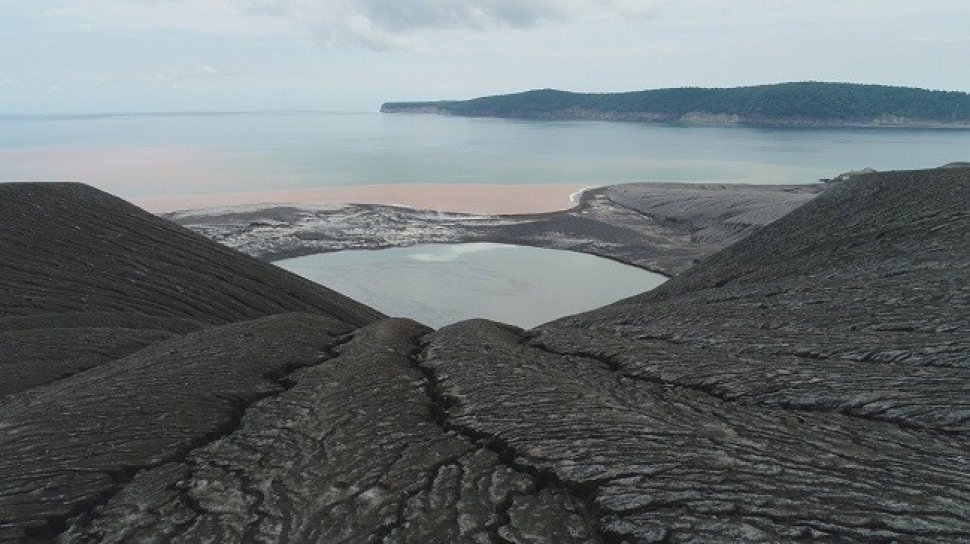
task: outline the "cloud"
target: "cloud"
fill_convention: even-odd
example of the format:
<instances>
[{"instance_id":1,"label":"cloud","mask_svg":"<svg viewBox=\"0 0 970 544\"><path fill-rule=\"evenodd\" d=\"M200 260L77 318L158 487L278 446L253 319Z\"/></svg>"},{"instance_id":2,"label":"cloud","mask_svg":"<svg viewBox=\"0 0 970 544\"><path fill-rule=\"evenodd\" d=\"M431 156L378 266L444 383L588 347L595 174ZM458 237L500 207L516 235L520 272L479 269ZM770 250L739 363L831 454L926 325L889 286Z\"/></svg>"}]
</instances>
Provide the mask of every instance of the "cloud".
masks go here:
<instances>
[{"instance_id":1,"label":"cloud","mask_svg":"<svg viewBox=\"0 0 970 544\"><path fill-rule=\"evenodd\" d=\"M451 2L436 0L362 0L356 3L357 15L365 18L376 27L393 33L430 29L464 27L480 29L495 25L506 25L514 27L530 27L542 18L559 15L556 4L538 1L498 0L483 0L475 2Z\"/></svg>"},{"instance_id":2,"label":"cloud","mask_svg":"<svg viewBox=\"0 0 970 544\"><path fill-rule=\"evenodd\" d=\"M662 0L71 0L61 0L45 10L47 16L64 24L83 25L90 30L104 29L125 32L153 30L177 30L216 35L260 35L303 34L324 43L361 45L373 49L407 48L423 44L442 32L463 31L483 31L499 28L526 29L541 23L610 17L623 18L653 16Z\"/></svg>"},{"instance_id":3,"label":"cloud","mask_svg":"<svg viewBox=\"0 0 970 544\"><path fill-rule=\"evenodd\" d=\"M291 31L291 24L265 14L250 13L241 5L245 2L234 0L52 0L38 7L37 11L43 19L45 30L63 30L75 32L134 34L157 31L176 31L223 37L248 37L278 35Z\"/></svg>"},{"instance_id":4,"label":"cloud","mask_svg":"<svg viewBox=\"0 0 970 544\"><path fill-rule=\"evenodd\" d=\"M373 49L413 47L442 32L468 30L483 31L496 28L526 29L548 21L564 21L608 16L623 17L653 15L659 4L659 0L322 0L233 0L242 11L252 14L263 14L286 18L328 43L341 42L357 43Z\"/></svg>"}]
</instances>

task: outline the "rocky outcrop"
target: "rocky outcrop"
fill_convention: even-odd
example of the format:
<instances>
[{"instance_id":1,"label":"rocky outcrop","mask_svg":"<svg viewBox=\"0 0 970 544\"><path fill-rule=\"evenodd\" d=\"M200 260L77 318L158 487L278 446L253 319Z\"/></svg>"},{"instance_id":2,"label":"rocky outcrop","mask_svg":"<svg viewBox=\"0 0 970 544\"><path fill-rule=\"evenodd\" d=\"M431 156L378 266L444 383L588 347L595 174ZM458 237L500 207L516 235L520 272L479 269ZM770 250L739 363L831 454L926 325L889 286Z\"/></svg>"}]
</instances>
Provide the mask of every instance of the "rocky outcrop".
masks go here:
<instances>
[{"instance_id":1,"label":"rocky outcrop","mask_svg":"<svg viewBox=\"0 0 970 544\"><path fill-rule=\"evenodd\" d=\"M23 382L0 402L0 539L18 541L111 542L788 542L809 540L871 542L970 542L970 374L970 214L970 169L857 175L694 266L655 291L527 331L487 321L467 321L434 331L408 320L388 320L332 295L261 264L261 286L218 287L239 280L245 258L174 227L158 227L153 243L164 248L191 240L199 253L176 262L162 253L126 252L127 244L94 245L97 240L142 229L155 220L103 195L104 206L78 229L49 222L50 240L74 237L102 250L97 257L75 252L63 257L98 265L45 274L39 266L70 246L6 245L0 271L4 286L20 281L31 300L3 291L16 310L0 318L1 342L35 342L50 330L56 339L46 350L19 348L2 360L48 377L57 354L81 356L68 375ZM130 299L111 294L112 278L124 278L131 255L164 289L140 283ZM17 210L52 200L64 186L32 186L4 205ZM188 311L176 302L180 277L212 282ZM63 304L57 290L73 281L85 287L92 314L78 313L79 296ZM630 208L660 216L671 203L627 196ZM279 285L304 286L291 305Z\"/></svg>"}]
</instances>

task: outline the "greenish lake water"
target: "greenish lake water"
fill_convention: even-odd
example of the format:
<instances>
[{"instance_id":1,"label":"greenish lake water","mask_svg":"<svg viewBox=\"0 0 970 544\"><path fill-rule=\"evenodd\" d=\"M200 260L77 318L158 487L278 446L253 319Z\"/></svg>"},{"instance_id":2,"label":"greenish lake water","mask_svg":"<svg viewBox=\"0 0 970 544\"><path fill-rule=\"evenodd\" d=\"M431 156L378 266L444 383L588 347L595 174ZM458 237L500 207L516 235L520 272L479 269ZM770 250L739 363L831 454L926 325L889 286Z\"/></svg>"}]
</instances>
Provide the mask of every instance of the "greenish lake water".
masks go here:
<instances>
[{"instance_id":1,"label":"greenish lake water","mask_svg":"<svg viewBox=\"0 0 970 544\"><path fill-rule=\"evenodd\" d=\"M466 319L486 318L527 328L561 317L593 309L654 288L667 280L664 276L596 256L565 251L489 243L431 244L380 250L355 250L312 255L278 261L274 264L372 306L390 316L411 318L435 328Z\"/></svg>"},{"instance_id":2,"label":"greenish lake water","mask_svg":"<svg viewBox=\"0 0 970 544\"><path fill-rule=\"evenodd\" d=\"M507 184L572 183L595 185L637 181L701 181L767 183L803 183L868 166L879 170L925 168L970 158L970 131L890 129L777 129L668 126L654 124L577 121L529 121L406 114L314 113L265 113L32 117L0 115L0 180L74 180L87 182L125 198L232 192L264 191L386 183L490 183Z\"/></svg>"}]
</instances>

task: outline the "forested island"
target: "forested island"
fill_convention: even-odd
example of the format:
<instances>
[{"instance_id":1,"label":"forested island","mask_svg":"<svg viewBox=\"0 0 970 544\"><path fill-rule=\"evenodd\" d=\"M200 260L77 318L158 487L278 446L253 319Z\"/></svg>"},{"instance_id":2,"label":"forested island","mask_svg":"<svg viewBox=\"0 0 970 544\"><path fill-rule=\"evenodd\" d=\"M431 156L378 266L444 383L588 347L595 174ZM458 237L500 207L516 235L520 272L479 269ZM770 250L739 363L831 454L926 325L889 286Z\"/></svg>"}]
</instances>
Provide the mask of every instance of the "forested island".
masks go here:
<instances>
[{"instance_id":1,"label":"forested island","mask_svg":"<svg viewBox=\"0 0 970 544\"><path fill-rule=\"evenodd\" d=\"M582 119L624 121L645 121L696 124L772 126L785 127L905 127L970 128L970 93L932 90L892 86L817 82L796 82L732 88L675 88L616 93L579 93L550 89L534 90L513 94L483 97L461 101L391 102L381 105L383 113L431 113L472 117L491 117L537 119Z\"/></svg>"}]
</instances>

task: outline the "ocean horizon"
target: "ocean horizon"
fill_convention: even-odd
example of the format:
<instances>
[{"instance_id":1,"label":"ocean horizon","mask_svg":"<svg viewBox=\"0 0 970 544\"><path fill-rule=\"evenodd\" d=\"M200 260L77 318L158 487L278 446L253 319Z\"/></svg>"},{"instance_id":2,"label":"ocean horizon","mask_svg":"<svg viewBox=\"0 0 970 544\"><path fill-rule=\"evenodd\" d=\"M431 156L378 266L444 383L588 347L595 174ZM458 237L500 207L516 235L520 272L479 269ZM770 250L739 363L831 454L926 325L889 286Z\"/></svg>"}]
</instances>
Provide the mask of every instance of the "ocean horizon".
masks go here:
<instances>
[{"instance_id":1,"label":"ocean horizon","mask_svg":"<svg viewBox=\"0 0 970 544\"><path fill-rule=\"evenodd\" d=\"M80 181L136 202L179 197L183 203L205 195L205 205L218 204L219 195L264 194L332 188L400 184L561 185L566 196L571 188L633 182L695 182L777 184L811 183L847 171L869 167L881 170L928 168L967 158L970 131L919 129L788 129L745 127L686 126L624 122L469 118L416 114L383 114L373 111L267 111L259 112L156 112L31 115L0 115L0 181Z\"/></svg>"}]
</instances>

